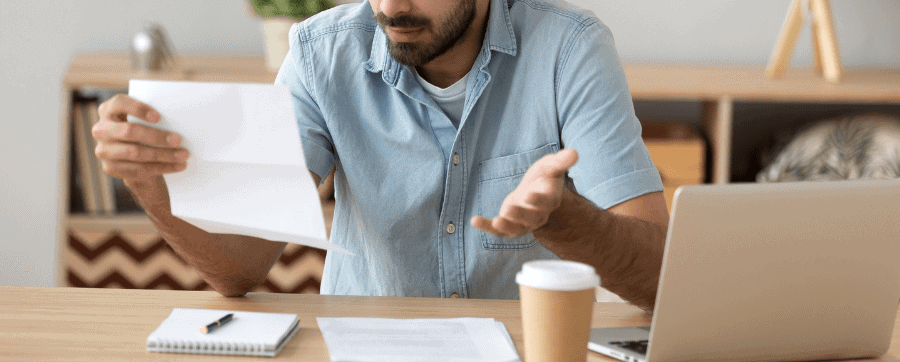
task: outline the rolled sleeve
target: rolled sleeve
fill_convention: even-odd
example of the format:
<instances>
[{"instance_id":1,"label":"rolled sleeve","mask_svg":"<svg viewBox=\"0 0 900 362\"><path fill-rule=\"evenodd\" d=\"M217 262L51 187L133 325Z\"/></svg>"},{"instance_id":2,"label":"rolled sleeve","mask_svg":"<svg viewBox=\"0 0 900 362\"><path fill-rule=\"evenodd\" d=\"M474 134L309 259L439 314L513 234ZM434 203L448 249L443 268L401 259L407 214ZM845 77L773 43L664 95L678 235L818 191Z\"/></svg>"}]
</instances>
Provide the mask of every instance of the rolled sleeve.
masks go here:
<instances>
[{"instance_id":1,"label":"rolled sleeve","mask_svg":"<svg viewBox=\"0 0 900 362\"><path fill-rule=\"evenodd\" d=\"M649 168L622 175L607 181L585 192L580 193L582 196L593 202L599 207L606 209L639 196L652 192L659 191L663 189L659 174L656 168Z\"/></svg>"},{"instance_id":2,"label":"rolled sleeve","mask_svg":"<svg viewBox=\"0 0 900 362\"><path fill-rule=\"evenodd\" d=\"M320 183L324 182L326 177L328 176L332 169L334 164L334 157L332 153L326 149L320 146L315 142L301 137L303 150L307 167L312 172L320 177Z\"/></svg>"}]
</instances>

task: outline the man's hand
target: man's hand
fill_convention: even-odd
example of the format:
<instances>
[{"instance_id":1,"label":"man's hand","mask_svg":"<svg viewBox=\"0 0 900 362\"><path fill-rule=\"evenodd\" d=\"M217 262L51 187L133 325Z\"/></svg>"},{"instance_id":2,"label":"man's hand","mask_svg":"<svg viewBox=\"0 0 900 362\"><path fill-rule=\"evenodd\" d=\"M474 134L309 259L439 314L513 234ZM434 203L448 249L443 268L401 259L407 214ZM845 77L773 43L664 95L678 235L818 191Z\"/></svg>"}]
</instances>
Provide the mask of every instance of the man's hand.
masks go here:
<instances>
[{"instance_id":1,"label":"man's hand","mask_svg":"<svg viewBox=\"0 0 900 362\"><path fill-rule=\"evenodd\" d=\"M104 171L110 175L128 181L151 180L165 174L185 170L188 151L177 147L181 144L181 137L176 134L152 128L142 124L126 122L128 114L151 123L157 123L160 118L159 114L149 106L125 95L120 94L102 103L98 110L101 120L92 128L92 134L97 141L95 153L100 160Z\"/></svg>"},{"instance_id":2,"label":"man's hand","mask_svg":"<svg viewBox=\"0 0 900 362\"><path fill-rule=\"evenodd\" d=\"M491 220L478 215L471 219L471 224L475 227L484 231L498 236L511 237L517 237L533 231L544 225L548 220L550 214L560 206L564 189L564 180L566 171L578 161L578 153L572 149L566 149L556 153L542 157L529 168L518 187L504 199L498 215Z\"/></svg>"}]
</instances>

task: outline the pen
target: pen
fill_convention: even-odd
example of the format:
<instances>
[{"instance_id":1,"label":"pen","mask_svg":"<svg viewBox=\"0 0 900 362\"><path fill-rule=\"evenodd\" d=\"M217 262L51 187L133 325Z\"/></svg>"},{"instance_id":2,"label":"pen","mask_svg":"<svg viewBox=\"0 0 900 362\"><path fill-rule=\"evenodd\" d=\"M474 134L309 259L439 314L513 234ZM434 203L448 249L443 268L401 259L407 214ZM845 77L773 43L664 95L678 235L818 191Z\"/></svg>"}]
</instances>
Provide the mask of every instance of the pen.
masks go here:
<instances>
[{"instance_id":1,"label":"pen","mask_svg":"<svg viewBox=\"0 0 900 362\"><path fill-rule=\"evenodd\" d=\"M206 334L215 330L221 327L232 320L233 314L229 313L223 317L205 326L200 329L201 333Z\"/></svg>"}]
</instances>

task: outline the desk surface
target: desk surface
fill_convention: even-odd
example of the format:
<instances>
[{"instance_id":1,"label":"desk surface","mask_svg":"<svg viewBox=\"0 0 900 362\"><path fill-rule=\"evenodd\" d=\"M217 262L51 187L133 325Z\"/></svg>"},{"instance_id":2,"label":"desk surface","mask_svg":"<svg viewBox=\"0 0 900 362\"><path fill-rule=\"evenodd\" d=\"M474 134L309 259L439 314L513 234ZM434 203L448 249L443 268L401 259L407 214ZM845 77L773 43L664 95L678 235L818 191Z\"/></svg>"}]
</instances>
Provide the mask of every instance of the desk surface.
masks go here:
<instances>
[{"instance_id":1,"label":"desk surface","mask_svg":"<svg viewBox=\"0 0 900 362\"><path fill-rule=\"evenodd\" d=\"M326 345L316 323L315 317L447 318L460 317L493 318L505 324L520 355L524 355L519 301L378 297L363 297L254 293L238 298L226 298L214 292L66 288L44 288L0 286L0 361L62 360L66 361L145 360L223 360L221 356L172 354L146 352L146 338L169 314L173 307L221 309L268 312L295 313L299 315L301 328L276 358L286 360L329 361ZM649 324L651 316L629 305L615 303L595 303L592 327L607 327ZM891 349L882 361L900 361L900 332L895 323ZM610 361L614 360L586 350L588 361ZM229 356L228 361L262 361L257 357Z\"/></svg>"},{"instance_id":2,"label":"desk surface","mask_svg":"<svg viewBox=\"0 0 900 362\"><path fill-rule=\"evenodd\" d=\"M276 358L297 361L330 361L325 343L316 323L315 317L447 318L462 317L493 318L505 324L519 352L523 356L523 338L519 305L518 301L494 300L332 296L300 294L251 293L239 298L226 298L215 292L68 288L40 288L0 286L0 361L24 361L47 360L72 361L139 360L223 360L221 356L194 355L146 352L146 338L169 314L173 307L221 309L299 314L301 328ZM648 325L651 316L630 305L597 303L595 307L593 326ZM257 357L228 356L227 361L262 361ZM590 361L612 360L586 350Z\"/></svg>"}]
</instances>

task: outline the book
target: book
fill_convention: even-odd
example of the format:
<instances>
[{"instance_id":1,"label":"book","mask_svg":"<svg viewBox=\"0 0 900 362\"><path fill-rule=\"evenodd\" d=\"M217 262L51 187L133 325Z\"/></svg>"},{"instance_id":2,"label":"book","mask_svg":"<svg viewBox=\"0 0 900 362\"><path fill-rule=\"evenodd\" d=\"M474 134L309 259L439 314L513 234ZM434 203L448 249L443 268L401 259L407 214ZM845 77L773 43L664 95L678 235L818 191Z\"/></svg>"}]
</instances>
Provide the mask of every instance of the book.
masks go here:
<instances>
[{"instance_id":1,"label":"book","mask_svg":"<svg viewBox=\"0 0 900 362\"><path fill-rule=\"evenodd\" d=\"M96 157L94 155L93 142L90 130L92 126L86 118L83 109L83 104L77 102L72 113L73 121L72 125L76 156L76 160L75 164L78 172L85 210L88 214L97 214L100 210L100 201L98 196L99 190L99 182L97 175Z\"/></svg>"},{"instance_id":2,"label":"book","mask_svg":"<svg viewBox=\"0 0 900 362\"><path fill-rule=\"evenodd\" d=\"M84 197L82 193L83 188L81 178L78 172L77 157L77 149L74 141L69 142L69 153L68 158L69 168L68 177L69 199L69 213L72 214L85 213L86 209ZM74 135L71 131L72 135L71 139L74 140Z\"/></svg>"},{"instance_id":3,"label":"book","mask_svg":"<svg viewBox=\"0 0 900 362\"><path fill-rule=\"evenodd\" d=\"M284 346L299 329L299 317L295 314L178 308L174 308L170 315L147 337L147 351L158 352L229 355L276 356ZM234 315L230 322L205 335L200 329L230 313Z\"/></svg>"},{"instance_id":4,"label":"book","mask_svg":"<svg viewBox=\"0 0 900 362\"><path fill-rule=\"evenodd\" d=\"M124 183L123 179L116 178L112 178L113 182L113 191L115 195L116 210L117 214L142 212L142 209L135 199L131 192Z\"/></svg>"},{"instance_id":5,"label":"book","mask_svg":"<svg viewBox=\"0 0 900 362\"><path fill-rule=\"evenodd\" d=\"M103 170L99 160L91 152L95 166L92 171L96 173L96 178L98 182L97 186L100 204L100 211L107 215L112 215L117 212L116 205L116 196L114 188L113 177L107 174ZM98 110L99 105L97 100L92 100L82 105L84 116L89 130L100 121ZM96 140L92 137L89 131L88 136L92 150L96 148L97 144Z\"/></svg>"}]
</instances>

